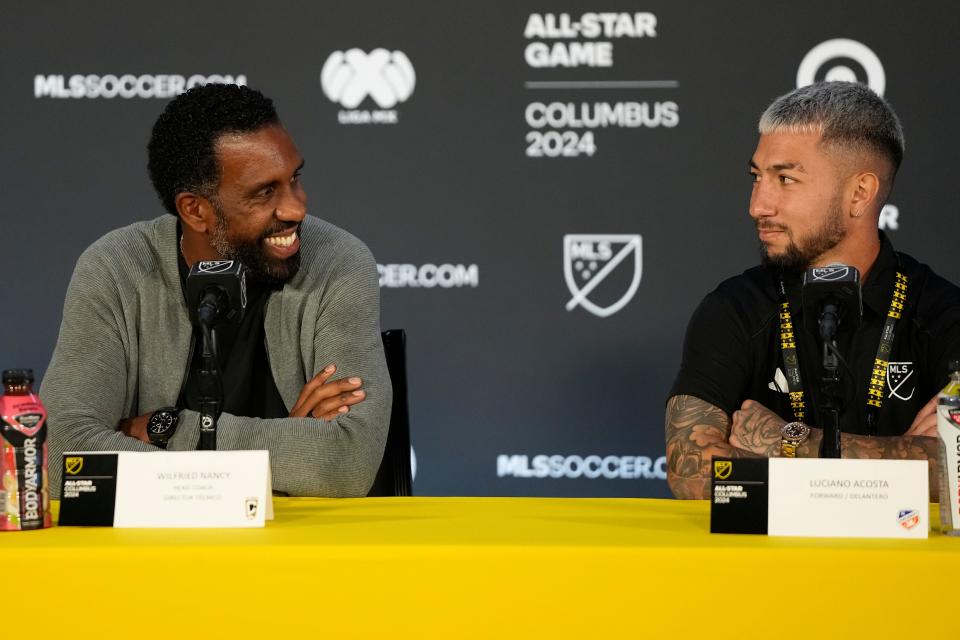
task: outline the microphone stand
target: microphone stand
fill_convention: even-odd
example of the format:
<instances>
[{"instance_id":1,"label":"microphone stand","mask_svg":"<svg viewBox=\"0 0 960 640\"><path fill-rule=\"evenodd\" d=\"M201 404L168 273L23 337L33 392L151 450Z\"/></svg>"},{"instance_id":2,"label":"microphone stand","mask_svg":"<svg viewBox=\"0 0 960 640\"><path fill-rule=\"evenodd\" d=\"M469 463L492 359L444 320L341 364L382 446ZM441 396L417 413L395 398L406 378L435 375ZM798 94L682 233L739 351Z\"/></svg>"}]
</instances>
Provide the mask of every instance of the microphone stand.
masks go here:
<instances>
[{"instance_id":1,"label":"microphone stand","mask_svg":"<svg viewBox=\"0 0 960 640\"><path fill-rule=\"evenodd\" d=\"M217 347L215 330L206 320L201 320L199 324L201 329L202 337L202 347L201 368L199 372L199 384L200 396L199 400L201 416L199 450L216 450L217 423L223 399L222 381L217 358Z\"/></svg>"},{"instance_id":2,"label":"microphone stand","mask_svg":"<svg viewBox=\"0 0 960 640\"><path fill-rule=\"evenodd\" d=\"M840 378L838 352L836 334L839 322L838 317L838 306L833 303L825 303L818 321L820 336L823 342L823 356L822 360L823 374L821 381L821 392L824 399L824 410L821 418L826 417L823 426L823 437L818 455L822 458L841 458L840 415L842 408L843 398L840 389Z\"/></svg>"}]
</instances>

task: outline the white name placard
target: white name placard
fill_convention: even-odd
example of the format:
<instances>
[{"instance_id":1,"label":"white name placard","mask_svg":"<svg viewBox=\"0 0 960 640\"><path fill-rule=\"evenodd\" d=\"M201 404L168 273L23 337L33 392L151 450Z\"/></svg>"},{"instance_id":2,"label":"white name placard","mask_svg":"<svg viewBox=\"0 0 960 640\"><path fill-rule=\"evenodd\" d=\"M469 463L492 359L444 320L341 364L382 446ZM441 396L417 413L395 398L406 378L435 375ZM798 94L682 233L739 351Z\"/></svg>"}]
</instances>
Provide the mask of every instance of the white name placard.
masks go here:
<instances>
[{"instance_id":1,"label":"white name placard","mask_svg":"<svg viewBox=\"0 0 960 640\"><path fill-rule=\"evenodd\" d=\"M778 536L927 538L929 527L929 503L928 462L913 460L805 459L770 458L769 463L768 534Z\"/></svg>"},{"instance_id":2,"label":"white name placard","mask_svg":"<svg viewBox=\"0 0 960 640\"><path fill-rule=\"evenodd\" d=\"M272 490L268 450L250 451L203 451L148 453L134 452L118 452L114 526L132 528L263 527L265 519L273 519Z\"/></svg>"}]
</instances>

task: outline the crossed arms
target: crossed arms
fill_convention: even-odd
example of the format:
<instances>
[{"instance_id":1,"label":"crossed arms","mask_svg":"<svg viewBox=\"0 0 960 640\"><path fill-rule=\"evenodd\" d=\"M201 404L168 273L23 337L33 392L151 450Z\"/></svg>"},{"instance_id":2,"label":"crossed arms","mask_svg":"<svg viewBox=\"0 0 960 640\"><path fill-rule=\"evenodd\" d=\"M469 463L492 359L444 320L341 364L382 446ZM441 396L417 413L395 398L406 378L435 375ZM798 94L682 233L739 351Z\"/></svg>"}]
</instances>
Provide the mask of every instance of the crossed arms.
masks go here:
<instances>
[{"instance_id":1,"label":"crossed arms","mask_svg":"<svg viewBox=\"0 0 960 640\"><path fill-rule=\"evenodd\" d=\"M315 305L301 316L290 307L283 317L297 318L299 334L287 337L287 357L273 372L280 391L295 389L298 394L288 417L272 420L221 413L216 443L221 450L269 449L275 489L293 495L332 496L364 496L374 479L386 440L392 393L379 333L379 292L374 258L363 248L329 267L330 279L305 300ZM133 256L149 263L150 252L130 242L115 246L130 235L110 234L80 258L67 292L60 335L40 392L50 416L50 457L54 461L65 451L158 451L145 441L143 425L149 412L175 403L189 349L189 332L178 286L167 289L158 270L136 269L135 261L120 262L115 256ZM171 451L195 450L199 435L199 413L183 408L178 428L166 446ZM60 465L51 463L51 486L56 494L59 490ZM144 306L156 300L172 301L145 310ZM335 379L337 371L349 377Z\"/></svg>"},{"instance_id":2,"label":"crossed arms","mask_svg":"<svg viewBox=\"0 0 960 640\"><path fill-rule=\"evenodd\" d=\"M708 499L710 492L710 467L712 457L776 457L780 455L780 430L786 421L759 403L748 399L732 416L710 403L690 395L674 395L667 402L665 426L668 483L675 497L685 499ZM847 458L902 459L929 460L930 495L935 500L938 489L938 447L936 437L936 397L922 407L906 435L893 437L872 437L843 433L841 437L842 457ZM797 457L817 457L823 434L822 429L812 428L810 438L797 449Z\"/></svg>"}]
</instances>

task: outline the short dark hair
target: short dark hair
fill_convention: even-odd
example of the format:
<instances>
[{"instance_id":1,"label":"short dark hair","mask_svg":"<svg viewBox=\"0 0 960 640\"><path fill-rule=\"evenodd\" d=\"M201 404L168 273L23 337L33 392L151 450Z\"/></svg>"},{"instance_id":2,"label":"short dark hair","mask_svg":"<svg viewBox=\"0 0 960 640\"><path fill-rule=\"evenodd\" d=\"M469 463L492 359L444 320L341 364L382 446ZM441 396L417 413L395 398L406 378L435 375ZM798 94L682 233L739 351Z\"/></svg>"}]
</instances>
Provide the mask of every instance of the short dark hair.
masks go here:
<instances>
[{"instance_id":1,"label":"short dark hair","mask_svg":"<svg viewBox=\"0 0 960 640\"><path fill-rule=\"evenodd\" d=\"M905 143L901 124L890 104L865 85L852 82L832 81L816 83L799 88L776 99L762 115L758 127L761 134L779 131L821 133L823 144L859 151L868 151L887 159L892 167L891 179L896 173L903 158Z\"/></svg>"},{"instance_id":2,"label":"short dark hair","mask_svg":"<svg viewBox=\"0 0 960 640\"><path fill-rule=\"evenodd\" d=\"M215 148L220 137L226 134L253 132L265 126L279 124L279 118L271 100L255 89L233 84L208 84L192 88L171 101L160 115L153 127L148 146L148 170L151 181L165 209L177 216L176 195L183 192L191 192L210 197L215 194L220 178L220 169Z\"/></svg>"}]
</instances>

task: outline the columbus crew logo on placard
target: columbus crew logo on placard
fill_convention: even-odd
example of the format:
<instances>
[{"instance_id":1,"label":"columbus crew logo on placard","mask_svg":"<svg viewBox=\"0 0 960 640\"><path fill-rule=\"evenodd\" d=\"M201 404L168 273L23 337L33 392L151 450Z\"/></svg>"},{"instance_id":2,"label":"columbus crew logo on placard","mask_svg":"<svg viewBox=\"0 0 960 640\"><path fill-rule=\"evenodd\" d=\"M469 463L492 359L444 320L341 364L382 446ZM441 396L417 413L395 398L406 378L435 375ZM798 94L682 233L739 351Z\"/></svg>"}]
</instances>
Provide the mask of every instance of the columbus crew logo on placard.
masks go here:
<instances>
[{"instance_id":1,"label":"columbus crew logo on placard","mask_svg":"<svg viewBox=\"0 0 960 640\"><path fill-rule=\"evenodd\" d=\"M246 518L251 520L256 518L258 512L259 504L259 499L254 497L250 497L245 499L244 504Z\"/></svg>"},{"instance_id":2,"label":"columbus crew logo on placard","mask_svg":"<svg viewBox=\"0 0 960 640\"><path fill-rule=\"evenodd\" d=\"M796 80L798 88L820 81L838 81L859 82L867 85L880 96L884 94L886 82L884 68L878 56L867 46L854 40L843 38L838 38L823 42L812 48L804 57L799 67Z\"/></svg>"},{"instance_id":3,"label":"columbus crew logo on placard","mask_svg":"<svg viewBox=\"0 0 960 640\"><path fill-rule=\"evenodd\" d=\"M564 236L564 275L571 297L566 304L567 312L579 307L598 317L607 317L621 310L634 296L641 280L642 272L642 240L639 234L570 234Z\"/></svg>"}]
</instances>

